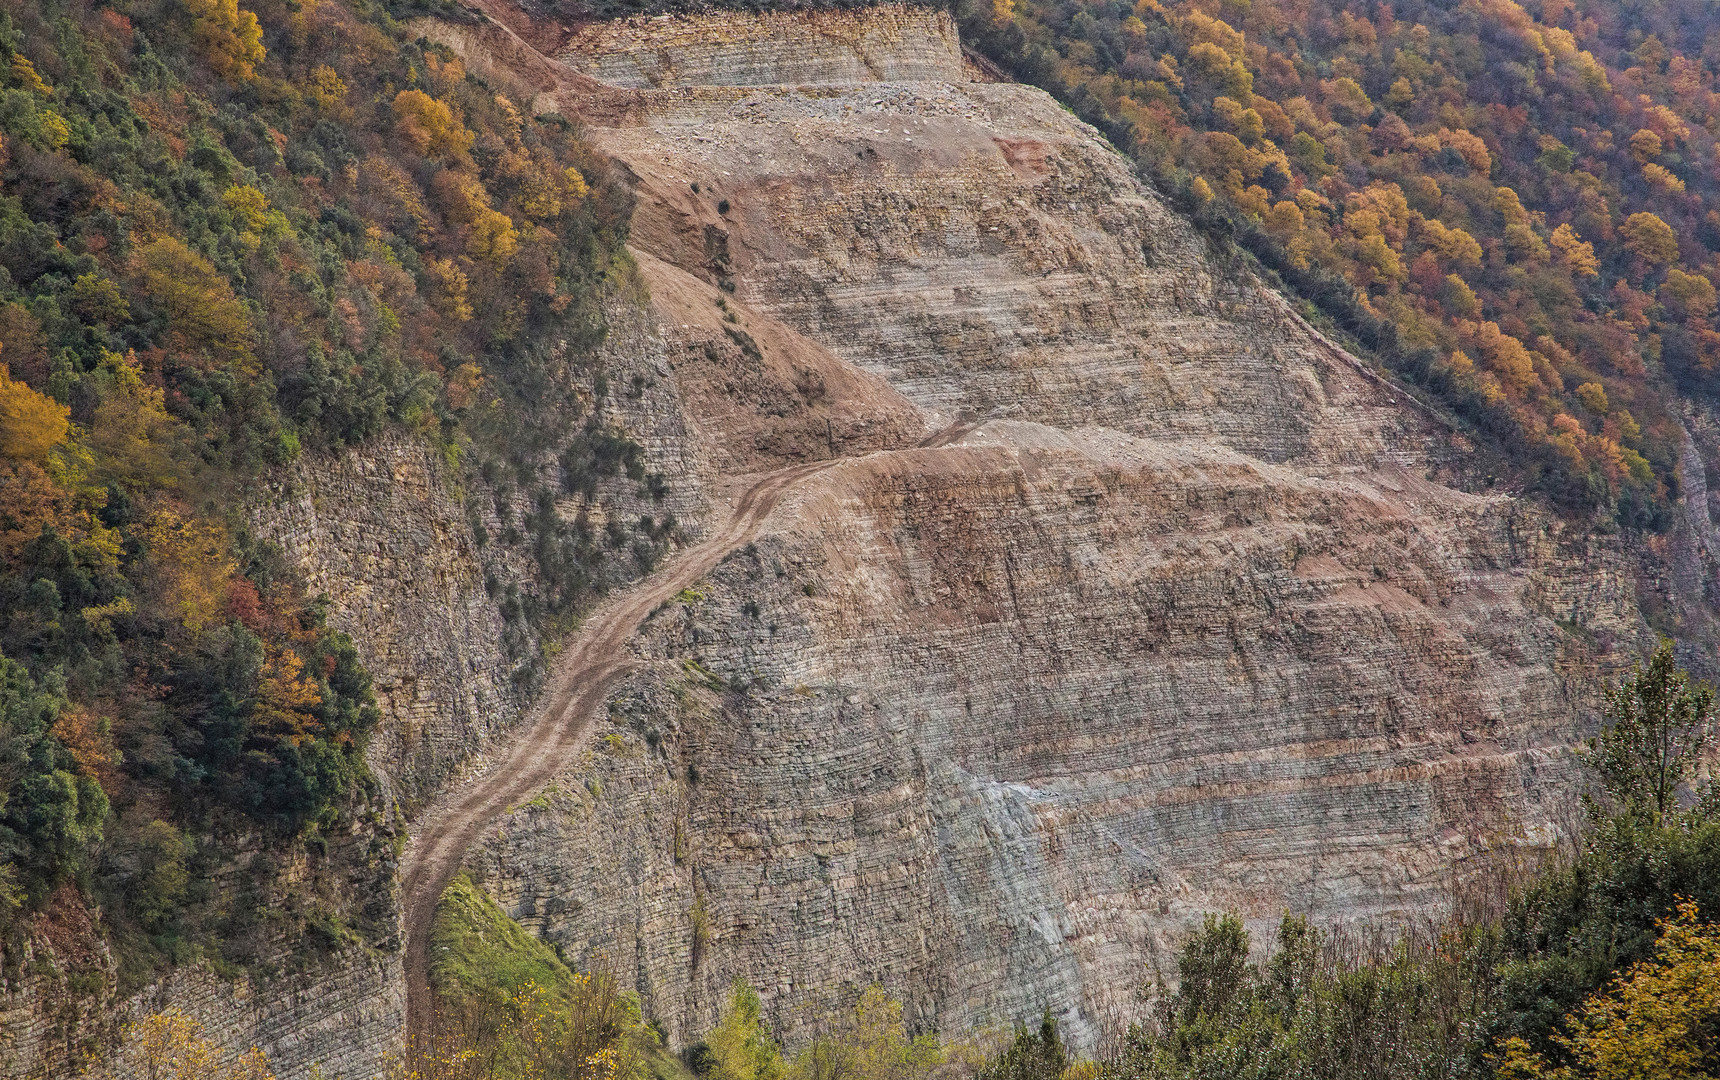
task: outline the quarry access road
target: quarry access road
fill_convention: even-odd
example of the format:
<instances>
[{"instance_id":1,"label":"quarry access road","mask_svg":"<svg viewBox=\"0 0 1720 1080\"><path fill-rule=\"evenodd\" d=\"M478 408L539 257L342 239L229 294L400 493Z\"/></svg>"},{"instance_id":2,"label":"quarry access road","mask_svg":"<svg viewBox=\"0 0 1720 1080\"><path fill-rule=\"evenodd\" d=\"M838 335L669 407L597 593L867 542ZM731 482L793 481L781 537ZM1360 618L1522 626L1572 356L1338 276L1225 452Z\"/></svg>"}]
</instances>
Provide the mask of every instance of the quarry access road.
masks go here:
<instances>
[{"instance_id":1,"label":"quarry access road","mask_svg":"<svg viewBox=\"0 0 1720 1080\"><path fill-rule=\"evenodd\" d=\"M415 1042L429 1035L432 1005L429 981L429 935L438 900L458 871L471 844L505 811L543 786L577 751L614 680L638 662L627 653L627 642L652 610L704 576L730 552L755 539L768 516L795 485L848 459L840 458L785 467L756 478L735 501L725 520L705 539L681 552L655 573L611 597L595 609L557 659L548 685L536 704L495 753L490 768L447 791L411 825L401 867L408 1039ZM929 436L918 445L923 448L947 446L978 425L972 420L957 422Z\"/></svg>"}]
</instances>

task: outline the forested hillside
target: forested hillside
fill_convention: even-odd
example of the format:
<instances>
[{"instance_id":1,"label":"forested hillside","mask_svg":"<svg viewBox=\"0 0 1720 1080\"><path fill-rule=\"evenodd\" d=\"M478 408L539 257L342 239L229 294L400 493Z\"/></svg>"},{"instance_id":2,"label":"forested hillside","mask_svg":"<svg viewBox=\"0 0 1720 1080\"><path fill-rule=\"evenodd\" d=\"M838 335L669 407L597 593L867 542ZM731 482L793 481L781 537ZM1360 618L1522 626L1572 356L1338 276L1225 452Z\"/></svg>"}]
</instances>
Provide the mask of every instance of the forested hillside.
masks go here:
<instances>
[{"instance_id":1,"label":"forested hillside","mask_svg":"<svg viewBox=\"0 0 1720 1080\"><path fill-rule=\"evenodd\" d=\"M1393 370L1453 409L1525 469L1530 485L1570 510L1606 509L1624 526L1660 528L1677 489L1679 395L1711 401L1720 357L1713 264L1720 247L1720 162L1715 153L1720 26L1711 5L1572 0L1462 0L1196 0L1128 3L1001 0L964 9L965 36L1012 74L1052 90L1135 154L1162 188L1215 234L1234 239Z\"/></svg>"},{"instance_id":2,"label":"forested hillside","mask_svg":"<svg viewBox=\"0 0 1720 1080\"><path fill-rule=\"evenodd\" d=\"M248 482L297 455L357 443L395 425L432 439L447 459L504 467L533 436L527 405L556 406L548 342L581 354L604 333L596 298L628 220L626 196L607 188L561 118L535 118L466 75L451 55L414 44L381 8L345 0L266 2L241 10L230 0L107 2L11 0L0 7L0 753L0 929L49 903L98 905L131 976L201 951L215 961L245 963L261 912L214 895L210 880L236 836L269 850L324 851L326 837L392 812L374 800L361 751L377 716L368 674L270 547L250 538L237 511ZM566 614L591 594L591 542L545 515L530 538L545 584L527 617ZM568 479L636 467L637 447L594 427ZM311 909L287 913L327 944L343 939L338 917Z\"/></svg>"}]
</instances>

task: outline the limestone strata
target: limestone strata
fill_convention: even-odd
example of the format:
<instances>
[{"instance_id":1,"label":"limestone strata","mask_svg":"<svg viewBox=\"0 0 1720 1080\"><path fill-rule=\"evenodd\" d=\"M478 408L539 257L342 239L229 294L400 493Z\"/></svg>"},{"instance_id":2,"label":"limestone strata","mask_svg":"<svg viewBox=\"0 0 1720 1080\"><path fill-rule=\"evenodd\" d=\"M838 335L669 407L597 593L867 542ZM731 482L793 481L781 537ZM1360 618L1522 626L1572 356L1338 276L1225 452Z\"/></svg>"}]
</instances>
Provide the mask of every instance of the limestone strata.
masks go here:
<instances>
[{"instance_id":1,"label":"limestone strata","mask_svg":"<svg viewBox=\"0 0 1720 1080\"><path fill-rule=\"evenodd\" d=\"M794 330L732 298L710 282L642 252L637 256L663 339L663 346L689 420L700 435L700 450L719 474L743 475L806 460L819 460L915 444L927 433L924 417L883 379L859 370ZM709 263L721 271L727 267L720 250Z\"/></svg>"},{"instance_id":2,"label":"limestone strata","mask_svg":"<svg viewBox=\"0 0 1720 1080\"><path fill-rule=\"evenodd\" d=\"M351 635L374 681L384 718L369 750L371 767L396 796L414 803L488 746L517 719L535 685L522 662L538 655L538 643L527 626L507 623L497 605L508 586L532 592L534 569L526 550L503 539L534 509L532 485L511 485L503 494L449 464L436 449L418 437L391 435L339 454L310 454L273 479L255 501L254 519L259 535L280 545L311 596L328 596L330 625ZM582 515L590 528L601 530L609 519L672 515L686 533L697 534L705 515L701 477L712 471L699 460L675 393L665 345L654 323L635 306L618 300L610 309L610 335L596 366L615 388L602 404L587 390L580 411L555 421L558 438L533 461L536 487L559 495L557 510L569 522ZM557 453L593 408L603 408L603 419L641 443L648 468L674 478L663 500L643 496L626 476L602 479L592 497L562 495ZM600 581L623 584L636 571L617 556L595 570ZM491 542L480 550L477 529Z\"/></svg>"},{"instance_id":3,"label":"limestone strata","mask_svg":"<svg viewBox=\"0 0 1720 1080\"><path fill-rule=\"evenodd\" d=\"M1202 239L1134 178L1127 163L1043 93L1025 87L984 83L919 82L818 87L700 87L640 92L630 110L591 133L640 179L633 242L658 257L713 279L732 277L738 298L887 380L920 408L939 414L1005 415L1065 427L1100 425L1130 434L1214 439L1246 453L1324 470L1443 460L1446 432L1317 334L1242 268L1215 262ZM710 250L728 252L726 266L713 268ZM570 111L583 99L561 95Z\"/></svg>"},{"instance_id":4,"label":"limestone strata","mask_svg":"<svg viewBox=\"0 0 1720 1080\"><path fill-rule=\"evenodd\" d=\"M537 804L519 808L475 864L511 909L582 962L619 964L680 1038L705 1030L735 974L761 987L791 1041L870 981L903 995L916 1022L948 1031L1011 1024L1050 1006L1082 1047L1131 1014L1130 991L1167 962L1182 929L1202 911L1232 907L1262 927L1285 909L1350 919L1434 908L1454 872L1505 842L1546 845L1568 817L1570 719L1593 695L1592 665L1554 619L1632 620L1630 582L1604 550L1562 563L1563 532L1504 498L1463 495L1398 469L1327 480L1208 446L993 422L946 449L877 454L833 471L775 520L777 539L731 558L698 597L659 617L640 647L664 661L611 701L611 732ZM1553 601L1547 582L1581 575L1590 592Z\"/></svg>"},{"instance_id":5,"label":"limestone strata","mask_svg":"<svg viewBox=\"0 0 1720 1080\"><path fill-rule=\"evenodd\" d=\"M885 6L860 16L840 11L773 12L735 20L670 15L591 23L577 30L555 56L573 70L611 85L632 88L723 85L826 84L936 80L957 82L964 77L961 49L952 17L945 11Z\"/></svg>"},{"instance_id":6,"label":"limestone strata","mask_svg":"<svg viewBox=\"0 0 1720 1080\"><path fill-rule=\"evenodd\" d=\"M608 733L541 798L517 809L472 865L511 909L581 962L617 965L680 1040L706 1030L733 975L748 976L791 1042L869 981L901 994L916 1023L951 1031L1029 1020L1048 1004L1083 1048L1129 1017L1132 992L1199 912L1233 907L1261 927L1287 908L1332 920L1404 915L1436 909L1451 882L1501 850L1549 845L1569 823L1573 737L1592 712L1598 673L1647 638L1636 606L1637 566L1615 542L1567 526L1508 494L1460 491L1467 444L1412 399L1324 339L1242 267L1218 256L1090 130L1037 90L939 75L889 82L853 74L844 45L816 43L766 62L786 37L774 17L714 15L591 27L570 65L630 91L550 93L633 178L639 199L631 237L653 281L700 279L744 333L784 327L895 390L933 426L971 417L957 444L918 450L880 439L779 507L770 539L734 557L646 631L637 647L657 662L611 699ZM711 59L642 79L641 56L697 30ZM755 420L701 424L718 460L758 453ZM689 403L727 377L715 362L678 368ZM818 17L853 40L881 15L852 11Z\"/></svg>"},{"instance_id":7,"label":"limestone strata","mask_svg":"<svg viewBox=\"0 0 1720 1080\"><path fill-rule=\"evenodd\" d=\"M330 624L353 635L373 680L385 720L371 745L372 768L410 791L420 786L419 773L432 780L479 747L517 712L521 701L508 680L513 666L502 648L503 620L484 588L482 567L464 511L454 495L446 467L431 447L419 440L392 435L371 446L348 454L308 456L275 481L256 517L260 534L280 545L312 594L328 596Z\"/></svg>"}]
</instances>

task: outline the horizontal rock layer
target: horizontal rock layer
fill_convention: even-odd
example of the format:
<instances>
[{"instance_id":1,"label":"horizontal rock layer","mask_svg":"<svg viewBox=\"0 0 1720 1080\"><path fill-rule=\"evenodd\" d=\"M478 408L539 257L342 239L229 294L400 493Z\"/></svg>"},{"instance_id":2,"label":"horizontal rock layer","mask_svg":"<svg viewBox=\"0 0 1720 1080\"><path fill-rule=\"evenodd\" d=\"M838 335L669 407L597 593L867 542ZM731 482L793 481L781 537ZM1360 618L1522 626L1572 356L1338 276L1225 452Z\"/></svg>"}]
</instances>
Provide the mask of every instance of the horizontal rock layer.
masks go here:
<instances>
[{"instance_id":1,"label":"horizontal rock layer","mask_svg":"<svg viewBox=\"0 0 1720 1080\"><path fill-rule=\"evenodd\" d=\"M741 21L669 15L592 23L578 29L554 56L575 71L612 85L631 88L686 86L746 86L760 84L832 84L931 80L956 81L964 77L962 55L954 22L947 12L883 5L858 18L848 11L805 11L766 13Z\"/></svg>"},{"instance_id":2,"label":"horizontal rock layer","mask_svg":"<svg viewBox=\"0 0 1720 1080\"><path fill-rule=\"evenodd\" d=\"M1554 618L1631 625L1629 579L1505 498L1466 496L1397 469L1332 481L1200 445L992 422L945 449L875 454L830 472L773 522L778 537L729 559L700 595L655 622L641 648L664 661L611 701L610 734L539 803L518 809L474 864L512 911L577 958L634 972L649 1009L686 1040L708 1027L732 977L743 974L767 993L779 1031L794 1041L870 981L903 995L917 1023L953 1032L1026 1020L1049 1005L1080 1047L1132 1014L1131 991L1168 967L1177 935L1203 911L1228 907L1263 925L1285 910L1350 919L1425 911L1440 904L1453 875L1505 843L1546 845L1569 818L1572 719L1593 695L1592 665Z\"/></svg>"}]
</instances>

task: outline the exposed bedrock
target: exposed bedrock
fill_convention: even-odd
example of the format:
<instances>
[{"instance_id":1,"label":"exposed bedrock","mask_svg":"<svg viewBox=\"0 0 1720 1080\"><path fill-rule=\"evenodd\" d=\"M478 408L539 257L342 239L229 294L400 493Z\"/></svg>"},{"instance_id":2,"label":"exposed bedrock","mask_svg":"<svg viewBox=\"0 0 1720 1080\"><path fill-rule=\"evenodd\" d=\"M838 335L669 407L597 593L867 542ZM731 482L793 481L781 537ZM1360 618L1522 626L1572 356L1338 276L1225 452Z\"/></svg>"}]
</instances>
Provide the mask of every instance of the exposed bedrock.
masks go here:
<instances>
[{"instance_id":1,"label":"exposed bedrock","mask_svg":"<svg viewBox=\"0 0 1720 1080\"><path fill-rule=\"evenodd\" d=\"M659 661L612 698L608 733L541 798L515 809L472 865L515 913L582 962L618 966L681 1040L705 1030L737 973L757 984L789 1040L870 981L902 993L916 1022L950 1031L1029 1019L1050 1006L1084 1048L1138 1009L1131 992L1166 966L1177 937L1201 911L1233 907L1263 926L1287 909L1339 920L1426 913L1491 853L1551 844L1570 823L1574 737L1591 720L1600 671L1644 638L1634 557L1507 494L1462 492L1468 445L1434 415L1318 334L1243 266L1220 259L1096 134L1038 91L938 71L906 78L854 73L851 47L877 18L896 31L913 18L892 12L827 14L778 61L779 19L732 15L632 20L579 30L547 49L570 69L638 90L550 92L536 106L584 113L590 136L632 175L639 197L632 242L658 278L702 282L730 335L782 327L868 376L820 399L834 417L863 416L880 380L936 425L965 417L972 425L953 446L916 450L894 437L823 453L868 454L823 474L775 513L769 539L737 555L645 630L637 648ZM683 399L739 401L731 384L681 365ZM926 16L913 64L950 36L945 16ZM700 428L725 455L748 426ZM752 404L706 415L758 415Z\"/></svg>"},{"instance_id":2,"label":"exposed bedrock","mask_svg":"<svg viewBox=\"0 0 1720 1080\"><path fill-rule=\"evenodd\" d=\"M1635 621L1629 581L1608 559L1506 499L1463 495L1395 469L1329 481L1205 446L1004 422L984 425L948 449L875 454L835 470L773 521L775 538L737 555L646 630L640 649L663 662L612 699L607 731L543 799L517 809L473 864L513 912L582 961L619 965L681 1039L704 1030L736 973L762 987L789 1039L873 980L903 994L918 1022L952 1032L1029 1018L1049 1005L1081 1046L1133 1011L1130 993L1168 960L1177 934L1201 911L1232 907L1262 925L1285 909L1345 920L1435 909L1453 876L1501 846L1549 844L1570 814L1572 720L1593 696L1593 661L1553 620L1628 631Z\"/></svg>"}]
</instances>

